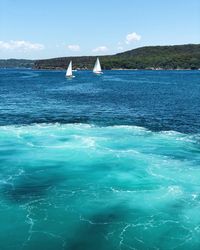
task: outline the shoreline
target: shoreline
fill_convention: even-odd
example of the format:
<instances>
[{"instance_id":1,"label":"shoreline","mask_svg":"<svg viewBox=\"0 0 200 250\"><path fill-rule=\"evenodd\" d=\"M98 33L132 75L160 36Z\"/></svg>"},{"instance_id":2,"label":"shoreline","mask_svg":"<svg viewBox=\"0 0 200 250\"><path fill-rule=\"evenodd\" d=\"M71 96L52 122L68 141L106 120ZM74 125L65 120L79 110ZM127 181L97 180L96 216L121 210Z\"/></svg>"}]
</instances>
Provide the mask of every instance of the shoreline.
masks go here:
<instances>
[{"instance_id":1,"label":"shoreline","mask_svg":"<svg viewBox=\"0 0 200 250\"><path fill-rule=\"evenodd\" d=\"M198 69L183 69L179 68L177 69L173 69L169 68L169 69L158 68L154 68L138 69L133 69L117 68L112 68L110 69L103 69L103 71L108 71L106 70L115 71L199 71L200 69L200 68ZM61 68L55 67L57 68L33 68L31 69L40 70L66 70L66 68ZM81 69L79 68L80 69L75 69L73 70L80 71L92 71L92 69L83 69L85 68Z\"/></svg>"},{"instance_id":2,"label":"shoreline","mask_svg":"<svg viewBox=\"0 0 200 250\"><path fill-rule=\"evenodd\" d=\"M174 69L170 68L166 69L162 68L147 68L143 69L137 68L130 69L124 68L112 68L110 69L103 69L103 71L200 71L200 68L190 69L192 68L185 68L187 69L180 68ZM0 67L0 70L5 69L21 69L38 70L50 70L65 71L66 69L67 68L57 67L42 67L44 68L38 67L39 68L35 67ZM92 71L92 69L84 68L76 68L72 70L75 71Z\"/></svg>"}]
</instances>

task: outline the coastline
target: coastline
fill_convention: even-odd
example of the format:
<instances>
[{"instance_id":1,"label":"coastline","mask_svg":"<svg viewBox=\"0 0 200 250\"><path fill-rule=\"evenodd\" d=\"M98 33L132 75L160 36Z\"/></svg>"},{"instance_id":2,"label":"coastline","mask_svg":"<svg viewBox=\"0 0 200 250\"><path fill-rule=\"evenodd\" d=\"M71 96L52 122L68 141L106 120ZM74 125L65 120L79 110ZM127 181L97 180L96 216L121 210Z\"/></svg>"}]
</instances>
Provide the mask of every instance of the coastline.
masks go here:
<instances>
[{"instance_id":1,"label":"coastline","mask_svg":"<svg viewBox=\"0 0 200 250\"><path fill-rule=\"evenodd\" d=\"M134 69L136 68L131 69L125 68L113 68L109 69L103 69L103 71L109 70L114 71L191 71L200 70L200 67L199 69L195 69L187 68L186 69L182 68L174 69L170 68L166 69L162 68L148 68L142 69L138 68ZM46 67L42 68L33 67L32 69L39 70L66 70L66 68L55 67L49 68L50 67L44 68ZM80 71L90 71L93 69L80 68L76 68L73 70Z\"/></svg>"},{"instance_id":2,"label":"coastline","mask_svg":"<svg viewBox=\"0 0 200 250\"><path fill-rule=\"evenodd\" d=\"M156 68L148 69L150 68L144 69L139 69L141 68L135 69L117 68L112 68L110 69L103 69L103 71L135 71L200 71L200 67L199 69L170 69L172 68L166 69L160 68ZM63 71L67 69L65 68L61 68L57 67L47 68L43 67L45 68L28 67L0 67L0 70L6 69L18 69L37 70L48 70ZM76 68L72 70L75 71L92 71L92 69L84 69L80 68L76 69Z\"/></svg>"},{"instance_id":3,"label":"coastline","mask_svg":"<svg viewBox=\"0 0 200 250\"><path fill-rule=\"evenodd\" d=\"M162 71L160 70L165 71L169 71L167 70L172 71L183 71L188 70L186 71L193 70L191 71L196 70L200 70L200 69L176 69L168 68L170 69L158 68L153 68L139 69L126 69L118 68L114 68L110 70L123 70L132 71L136 70L134 71L141 70L147 70L158 71Z\"/></svg>"}]
</instances>

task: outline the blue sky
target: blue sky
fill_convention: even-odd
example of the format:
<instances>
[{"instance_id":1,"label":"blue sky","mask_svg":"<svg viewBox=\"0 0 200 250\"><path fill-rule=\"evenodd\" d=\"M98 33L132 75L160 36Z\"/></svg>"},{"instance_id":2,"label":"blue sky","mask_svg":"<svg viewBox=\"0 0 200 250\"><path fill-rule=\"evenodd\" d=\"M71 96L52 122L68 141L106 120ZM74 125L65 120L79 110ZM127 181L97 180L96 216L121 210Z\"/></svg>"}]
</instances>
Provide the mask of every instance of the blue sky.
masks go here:
<instances>
[{"instance_id":1,"label":"blue sky","mask_svg":"<svg viewBox=\"0 0 200 250\"><path fill-rule=\"evenodd\" d=\"M0 0L0 58L30 58L32 59L65 56L112 54L147 45L166 45L196 43L200 43L200 0L111 0L103 0L99 1L85 0Z\"/></svg>"}]
</instances>

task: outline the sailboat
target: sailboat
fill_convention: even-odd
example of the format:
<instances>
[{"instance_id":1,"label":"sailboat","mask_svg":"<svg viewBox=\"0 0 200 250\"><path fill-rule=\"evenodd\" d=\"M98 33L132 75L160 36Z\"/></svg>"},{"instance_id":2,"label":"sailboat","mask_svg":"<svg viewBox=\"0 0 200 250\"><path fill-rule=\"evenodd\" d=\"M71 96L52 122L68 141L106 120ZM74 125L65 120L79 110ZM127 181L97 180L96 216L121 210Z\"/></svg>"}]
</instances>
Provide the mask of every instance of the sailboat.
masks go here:
<instances>
[{"instance_id":1,"label":"sailboat","mask_svg":"<svg viewBox=\"0 0 200 250\"><path fill-rule=\"evenodd\" d=\"M93 73L94 73L98 75L103 74L103 71L102 73L100 62L98 56L93 69Z\"/></svg>"},{"instance_id":2,"label":"sailboat","mask_svg":"<svg viewBox=\"0 0 200 250\"><path fill-rule=\"evenodd\" d=\"M74 75L73 77L72 70L72 61L70 61L70 62L67 69L66 73L66 77L71 78L75 77Z\"/></svg>"}]
</instances>

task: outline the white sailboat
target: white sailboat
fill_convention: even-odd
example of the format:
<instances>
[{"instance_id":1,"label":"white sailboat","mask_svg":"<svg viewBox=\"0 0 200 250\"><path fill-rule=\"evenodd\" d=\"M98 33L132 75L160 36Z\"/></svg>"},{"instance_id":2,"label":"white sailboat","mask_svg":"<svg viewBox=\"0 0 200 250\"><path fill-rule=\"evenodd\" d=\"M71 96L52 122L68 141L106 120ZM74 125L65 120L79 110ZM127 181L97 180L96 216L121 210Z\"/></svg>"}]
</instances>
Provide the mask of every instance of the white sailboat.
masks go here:
<instances>
[{"instance_id":1,"label":"white sailboat","mask_svg":"<svg viewBox=\"0 0 200 250\"><path fill-rule=\"evenodd\" d=\"M75 77L74 75L73 77L72 70L72 61L70 61L70 62L67 69L66 73L66 77L71 78Z\"/></svg>"},{"instance_id":2,"label":"white sailboat","mask_svg":"<svg viewBox=\"0 0 200 250\"><path fill-rule=\"evenodd\" d=\"M94 66L93 71L93 73L98 74L96 75L103 74L103 71L102 73L100 62L98 56Z\"/></svg>"}]
</instances>

